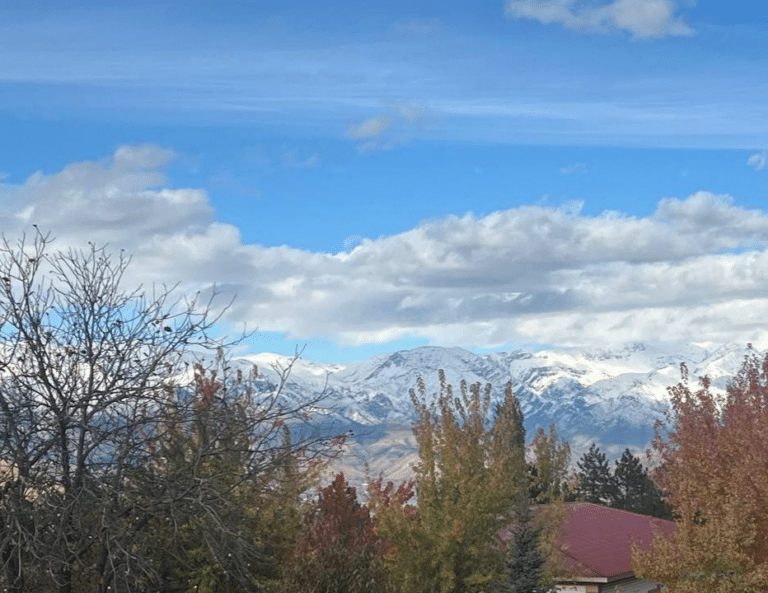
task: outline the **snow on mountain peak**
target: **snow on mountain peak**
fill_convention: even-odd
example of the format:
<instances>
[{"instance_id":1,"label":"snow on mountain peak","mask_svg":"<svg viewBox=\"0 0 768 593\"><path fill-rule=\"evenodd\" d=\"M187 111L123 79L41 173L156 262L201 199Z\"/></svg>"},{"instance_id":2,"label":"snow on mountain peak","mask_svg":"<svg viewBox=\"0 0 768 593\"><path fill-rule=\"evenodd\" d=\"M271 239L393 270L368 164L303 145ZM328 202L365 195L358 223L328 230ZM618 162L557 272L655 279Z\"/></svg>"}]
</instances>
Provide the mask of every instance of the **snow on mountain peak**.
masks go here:
<instances>
[{"instance_id":1,"label":"snow on mountain peak","mask_svg":"<svg viewBox=\"0 0 768 593\"><path fill-rule=\"evenodd\" d=\"M738 370L747 351L747 347L665 343L635 343L613 349L569 348L477 354L461 348L424 347L384 354L359 362L333 364L296 360L284 392L294 401L322 397L326 420L331 417L337 426L367 435L360 440L354 456L356 463L368 463L373 470L393 463L402 470L402 460L415 452L402 442L402 435L408 432L414 419L409 393L421 375L430 394L438 390L438 370L445 370L447 381L457 387L460 380L493 384L493 398L501 398L506 384L511 381L524 413L529 438L537 428L555 423L560 435L571 441L576 454L581 446L596 441L611 451L621 451L627 446L635 450L647 448L653 436L653 423L664 416L669 404L667 387L680 382L680 363L686 363L692 380L706 373L721 389ZM260 375L274 382L277 376L271 366L275 361L284 369L293 358L266 353L239 358L237 364L258 364ZM392 444L390 434L399 434L398 446ZM345 471L360 471L359 467L347 467Z\"/></svg>"}]
</instances>

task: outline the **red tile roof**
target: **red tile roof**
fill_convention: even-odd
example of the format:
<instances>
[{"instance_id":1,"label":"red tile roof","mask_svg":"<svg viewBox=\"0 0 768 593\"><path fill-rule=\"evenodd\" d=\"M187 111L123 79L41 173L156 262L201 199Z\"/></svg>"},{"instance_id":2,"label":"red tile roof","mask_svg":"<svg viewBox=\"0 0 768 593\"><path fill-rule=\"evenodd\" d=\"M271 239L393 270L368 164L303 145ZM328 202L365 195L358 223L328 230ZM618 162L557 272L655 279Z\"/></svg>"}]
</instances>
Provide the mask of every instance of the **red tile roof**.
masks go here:
<instances>
[{"instance_id":1,"label":"red tile roof","mask_svg":"<svg viewBox=\"0 0 768 593\"><path fill-rule=\"evenodd\" d=\"M631 573L631 556L630 545L634 542L647 546L652 540L654 529L660 529L666 533L671 533L675 527L675 523L643 515L588 503L571 503L566 505L566 512L561 543L565 558L565 569L571 576L592 578L599 577L611 578Z\"/></svg>"}]
</instances>

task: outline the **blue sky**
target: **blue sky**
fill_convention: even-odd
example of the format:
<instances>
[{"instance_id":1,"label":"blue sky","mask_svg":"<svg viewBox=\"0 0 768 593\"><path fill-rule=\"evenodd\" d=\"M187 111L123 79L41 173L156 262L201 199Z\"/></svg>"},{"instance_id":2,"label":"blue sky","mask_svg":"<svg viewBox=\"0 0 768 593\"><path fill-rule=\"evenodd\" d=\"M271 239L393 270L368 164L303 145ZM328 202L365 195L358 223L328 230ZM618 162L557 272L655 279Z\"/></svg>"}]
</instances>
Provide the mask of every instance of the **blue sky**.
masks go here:
<instances>
[{"instance_id":1,"label":"blue sky","mask_svg":"<svg viewBox=\"0 0 768 593\"><path fill-rule=\"evenodd\" d=\"M0 223L7 237L17 236L35 224L52 232L59 246L104 242L134 253L133 282L180 282L184 291L218 286L226 298L238 295L227 322L259 329L249 349L289 352L306 343L306 358L343 361L419 344L458 345L480 350L540 344L577 345L652 339L767 343L768 206L768 9L757 3L678 0L552 0L373 2L72 2L0 3Z\"/></svg>"}]
</instances>

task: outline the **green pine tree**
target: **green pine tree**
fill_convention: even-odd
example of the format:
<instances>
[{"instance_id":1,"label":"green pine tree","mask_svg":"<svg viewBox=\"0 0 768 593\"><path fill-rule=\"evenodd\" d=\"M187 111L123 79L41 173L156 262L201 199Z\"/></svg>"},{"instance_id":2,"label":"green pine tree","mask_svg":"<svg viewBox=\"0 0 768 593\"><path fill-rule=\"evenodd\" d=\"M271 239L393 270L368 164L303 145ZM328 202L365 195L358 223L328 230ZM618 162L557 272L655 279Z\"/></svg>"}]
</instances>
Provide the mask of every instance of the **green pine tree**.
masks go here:
<instances>
[{"instance_id":1,"label":"green pine tree","mask_svg":"<svg viewBox=\"0 0 768 593\"><path fill-rule=\"evenodd\" d=\"M637 457L627 448L620 459L616 461L614 475L617 488L617 494L611 506L625 510L636 512L642 512L647 496L648 480L646 471Z\"/></svg>"},{"instance_id":2,"label":"green pine tree","mask_svg":"<svg viewBox=\"0 0 768 593\"><path fill-rule=\"evenodd\" d=\"M584 501L598 504L609 505L616 499L617 491L616 483L605 455L594 442L590 448L577 463L578 470L578 478L577 495Z\"/></svg>"},{"instance_id":3,"label":"green pine tree","mask_svg":"<svg viewBox=\"0 0 768 593\"><path fill-rule=\"evenodd\" d=\"M620 459L615 462L614 478L616 483L616 495L611 506L633 512L664 518L671 518L670 508L664 503L661 491L649 475L648 471L642 464L639 458L627 448Z\"/></svg>"},{"instance_id":4,"label":"green pine tree","mask_svg":"<svg viewBox=\"0 0 768 593\"><path fill-rule=\"evenodd\" d=\"M507 586L499 589L505 593L546 593L551 589L543 584L544 579L546 558L542 555L540 544L542 529L535 521L528 500L523 500L518 506L516 522L512 529L510 556L508 561L509 581Z\"/></svg>"}]
</instances>

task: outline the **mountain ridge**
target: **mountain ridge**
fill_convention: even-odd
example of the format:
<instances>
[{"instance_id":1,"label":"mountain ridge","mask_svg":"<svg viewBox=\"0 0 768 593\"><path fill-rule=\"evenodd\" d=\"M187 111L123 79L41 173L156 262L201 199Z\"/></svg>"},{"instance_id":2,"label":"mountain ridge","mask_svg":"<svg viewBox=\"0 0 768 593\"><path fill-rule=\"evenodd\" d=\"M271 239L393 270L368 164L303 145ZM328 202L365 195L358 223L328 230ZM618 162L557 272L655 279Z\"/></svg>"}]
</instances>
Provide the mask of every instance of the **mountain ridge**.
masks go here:
<instances>
[{"instance_id":1,"label":"mountain ridge","mask_svg":"<svg viewBox=\"0 0 768 593\"><path fill-rule=\"evenodd\" d=\"M438 370L444 369L447 381L457 388L460 381L492 383L494 402L502 396L507 381L511 381L524 415L529 440L538 428L554 423L560 435L570 442L574 461L595 441L614 459L627 447L637 452L647 449L653 437L654 421L663 419L670 406L667 387L679 383L681 363L687 366L692 383L700 376L709 375L716 389L724 389L749 351L748 346L637 342L614 348L558 348L477 354L458 347L427 346L378 355L363 361L346 363L322 363L300 359L294 361L283 395L294 401L319 399L321 423L362 435L348 445L346 458L337 463L347 474L362 480L365 475L406 476L416 457L415 441L408 434L415 419L409 394L420 375L424 380L429 394L438 391ZM293 357L262 353L233 360L238 365L259 364L259 375L264 387L277 385L279 369L290 365ZM281 365L276 369L269 367L274 361Z\"/></svg>"}]
</instances>

